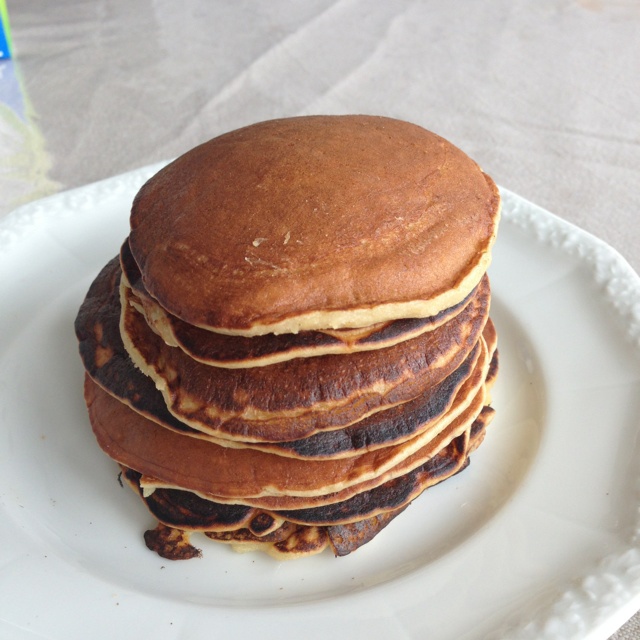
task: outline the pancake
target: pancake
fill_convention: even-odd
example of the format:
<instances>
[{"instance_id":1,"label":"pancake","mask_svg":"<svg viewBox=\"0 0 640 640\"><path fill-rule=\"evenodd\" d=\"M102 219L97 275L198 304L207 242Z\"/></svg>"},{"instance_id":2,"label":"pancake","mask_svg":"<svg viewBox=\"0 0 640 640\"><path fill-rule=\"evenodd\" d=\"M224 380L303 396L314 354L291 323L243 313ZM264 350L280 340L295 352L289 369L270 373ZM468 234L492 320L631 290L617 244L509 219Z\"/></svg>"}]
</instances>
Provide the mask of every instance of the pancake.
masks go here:
<instances>
[{"instance_id":1,"label":"pancake","mask_svg":"<svg viewBox=\"0 0 640 640\"><path fill-rule=\"evenodd\" d=\"M293 334L268 334L254 337L232 336L216 333L191 325L165 311L146 291L142 282L140 272L131 254L128 239L121 248L120 259L123 272L121 287L129 287L132 291L123 294L137 310L144 315L146 322L169 346L178 347L192 358L209 365L227 368L244 368L267 365L302 357L313 357L322 355L352 353L389 347L439 327L460 312L474 294L475 288L463 301L428 318L411 318L377 324L370 327L319 331L304 331Z\"/></svg>"},{"instance_id":2,"label":"pancake","mask_svg":"<svg viewBox=\"0 0 640 640\"><path fill-rule=\"evenodd\" d=\"M351 524L322 527L286 523L272 534L257 536L247 529L221 532L215 531L204 531L205 535L213 540L230 545L235 552L263 551L279 560L297 559L320 553L330 546L336 556L345 556L371 540L405 508L383 514ZM201 551L190 544L188 532L172 528L160 523L155 530L145 532L145 540L148 547L165 558L173 560L188 559L201 556Z\"/></svg>"},{"instance_id":3,"label":"pancake","mask_svg":"<svg viewBox=\"0 0 640 640\"><path fill-rule=\"evenodd\" d=\"M203 556L201 550L190 544L190 537L189 533L176 529L168 527L159 523L156 529L146 531L144 535L145 544L150 550L154 551L162 557L171 560L185 560Z\"/></svg>"},{"instance_id":4,"label":"pancake","mask_svg":"<svg viewBox=\"0 0 640 640\"><path fill-rule=\"evenodd\" d=\"M222 333L247 336L367 326L404 318L430 317L462 301L479 282L488 267L499 218L500 198L496 185L468 156L444 139L416 125L389 118L369 116L308 116L263 122L224 134L186 153L153 176L139 191L132 205L130 245L147 291L165 310L188 323Z\"/></svg>"},{"instance_id":5,"label":"pancake","mask_svg":"<svg viewBox=\"0 0 640 640\"><path fill-rule=\"evenodd\" d=\"M446 413L450 419L467 407L472 395L477 391L481 382L481 377L486 374L484 385L488 392L497 376L498 368L497 334L490 318L483 333L486 349L478 343L465 362L442 382L436 385L414 400L374 414L344 429L320 432L306 438L287 442L269 443L251 443L247 445L262 451L299 458L335 458L360 454L363 450L371 451L381 447L399 443L434 426ZM164 426L171 427L155 416L136 406L139 412ZM219 439L211 439L223 446L230 446L231 442ZM207 437L195 431L191 435ZM242 446L235 443L231 446ZM487 360L490 366L486 368ZM469 380L471 374L474 378Z\"/></svg>"},{"instance_id":6,"label":"pancake","mask_svg":"<svg viewBox=\"0 0 640 640\"><path fill-rule=\"evenodd\" d=\"M204 499L191 492L178 489L159 489L148 495L140 484L141 473L121 465L123 479L140 495L151 512L158 520L166 525L183 530L200 531L215 531L222 532L246 529L254 535L264 535L281 526L284 521L262 510L242 505L223 504Z\"/></svg>"},{"instance_id":7,"label":"pancake","mask_svg":"<svg viewBox=\"0 0 640 640\"><path fill-rule=\"evenodd\" d=\"M274 540L257 537L245 530L220 534L216 532L206 532L207 536L219 542L230 544L235 551L242 552L261 550L265 552L279 560L288 560L302 558L319 553L329 546L330 542L327 529L322 527L291 525L291 530L288 528L283 531L287 535L282 539L277 539L277 536L273 536Z\"/></svg>"},{"instance_id":8,"label":"pancake","mask_svg":"<svg viewBox=\"0 0 640 640\"><path fill-rule=\"evenodd\" d=\"M369 542L405 508L353 523L326 527L287 524L274 534L261 537L256 536L246 529L228 532L205 532L206 536L216 541L230 545L237 552L262 551L279 560L297 559L320 553L330 546L335 556L345 556ZM188 533L159 524L155 530L146 532L145 539L149 548L159 553L162 557L173 560L184 559L200 556L201 552L188 542Z\"/></svg>"},{"instance_id":9,"label":"pancake","mask_svg":"<svg viewBox=\"0 0 640 640\"><path fill-rule=\"evenodd\" d=\"M236 443L206 435L187 426L169 413L160 393L149 379L137 370L126 354L116 324L119 313L119 302L116 292L118 265L113 259L103 270L92 285L79 313L76 325L82 358L89 375L104 389L146 417L179 433L208 439L223 446L246 446L246 443ZM487 357L495 351L496 336L489 319L483 334L490 338L489 350L478 364L478 356L482 350L479 342L464 362L443 381L403 407L398 407L374 414L345 429L319 433L304 439L279 443L250 443L253 447L280 455L302 458L335 457L355 455L364 450L370 450L409 438L417 432L425 429L451 409L453 401L460 410L465 406L465 399L472 390L477 389L478 381L468 386L469 390L457 396L459 390L474 370L484 371Z\"/></svg>"},{"instance_id":10,"label":"pancake","mask_svg":"<svg viewBox=\"0 0 640 640\"><path fill-rule=\"evenodd\" d=\"M74 326L79 345L80 356L86 371L96 383L133 408L148 416L152 416L160 423L178 432L196 434L200 433L181 422L169 412L162 397L151 380L137 369L130 360L122 342L119 326L121 312L119 292L120 266L117 256L108 262L92 283L76 317Z\"/></svg>"},{"instance_id":11,"label":"pancake","mask_svg":"<svg viewBox=\"0 0 640 640\"><path fill-rule=\"evenodd\" d=\"M280 507L340 500L399 476L429 459L469 427L481 412L485 397L482 387L469 406L454 420L431 433L425 433L400 444L365 453L357 457L310 461L273 455L251 449L233 449L219 446L213 443L179 435L144 418L102 390L87 375L85 383L85 396L94 433L101 448L113 459L123 465L179 488L248 506L269 506L275 503Z\"/></svg>"},{"instance_id":12,"label":"pancake","mask_svg":"<svg viewBox=\"0 0 640 640\"><path fill-rule=\"evenodd\" d=\"M469 432L465 431L426 462L403 475L339 501L297 509L274 509L267 512L281 519L300 524L329 526L337 523L346 524L404 507L427 488L440 482L461 470L467 463L467 454L469 442ZM226 514L226 508L232 514L242 505L223 503L200 497L199 509L195 513L191 506L199 496L187 491L175 489L158 489L149 495L144 495L143 489L138 489L151 513L161 521L177 528L191 530L229 530L228 526L219 526L217 522L210 524L211 519L199 517L201 512ZM199 528L193 525L199 521ZM249 514L258 510L254 508Z\"/></svg>"},{"instance_id":13,"label":"pancake","mask_svg":"<svg viewBox=\"0 0 640 640\"><path fill-rule=\"evenodd\" d=\"M302 518L303 512L306 518L313 517L312 524L335 523L337 516L343 522L355 519L359 514L352 514L347 517L339 511L341 505L348 504L350 508L358 507L359 494L366 498L369 491L404 476L404 480L398 480L398 486L406 484L412 472L428 462L439 466L438 460L447 460L452 453L458 455L459 451L451 451L452 443L470 429L470 425L481 423L483 428L490 422L494 414L491 408L486 406L482 407L478 396L474 414L476 418L473 424L471 412L461 417L442 431L429 443L386 472L374 478L355 483L341 490L323 494L319 492L315 495L288 495L253 497L228 497L191 491L202 498L223 504L241 504L274 513L287 514L292 517ZM154 478L149 478L143 475L140 479L140 485L148 496L158 488L180 488L179 486L161 482ZM406 485L405 489L413 491L408 496L415 496L418 486L411 488ZM308 519L298 521L309 523ZM358 517L365 517L361 512ZM459 463L464 461L458 457ZM454 470L450 467L452 475Z\"/></svg>"},{"instance_id":14,"label":"pancake","mask_svg":"<svg viewBox=\"0 0 640 640\"><path fill-rule=\"evenodd\" d=\"M350 354L295 359L287 362L249 369L220 369L195 362L179 349L170 347L149 328L143 317L126 300L122 301L121 334L126 349L133 363L151 378L163 395L169 411L181 421L193 428L218 437L253 442L274 442L301 439L321 431L346 427L373 413L409 401L443 380L462 364L478 341L488 317L490 293L488 285L479 289L478 293L460 313L447 323L434 330L386 349Z\"/></svg>"},{"instance_id":15,"label":"pancake","mask_svg":"<svg viewBox=\"0 0 640 640\"><path fill-rule=\"evenodd\" d=\"M444 424L444 418L450 420L458 416L468 405L482 384L491 356L486 345L479 342L465 362L441 383L431 388L414 400L371 415L344 429L320 432L306 438L288 442L257 445L257 449L299 458L337 458L356 455L365 451L373 451L383 447L398 444L428 431L432 433Z\"/></svg>"},{"instance_id":16,"label":"pancake","mask_svg":"<svg viewBox=\"0 0 640 640\"><path fill-rule=\"evenodd\" d=\"M355 522L342 525L334 525L326 527L326 530L330 545L335 556L346 556L369 542L396 517L406 509L408 504L396 510L389 511L361 520Z\"/></svg>"},{"instance_id":17,"label":"pancake","mask_svg":"<svg viewBox=\"0 0 640 640\"><path fill-rule=\"evenodd\" d=\"M217 525L220 518L227 524L234 516L220 516L226 510L233 515L239 507L219 504L203 499L181 490L158 490L150 496L145 496L138 483L140 475L126 468L122 472L134 490L141 495L151 513L159 519L160 523L152 536L145 534L148 546L165 557L181 560L185 555L183 547L188 540L183 531L203 530L210 539L229 544L238 552L261 550L281 559L311 555L322 552L329 544L336 556L345 556L370 541L398 515L408 507L409 501L397 508L381 512L375 515L342 524L325 526L311 525L298 525L263 512L253 516L253 521L264 520L276 526L255 528L240 526L236 529L216 526L215 530L208 529L213 524ZM483 436L492 411L487 407L474 423L469 431L452 443L439 456L411 474L413 478L404 485L418 484L422 491L449 476L443 470L456 473L468 465L468 454L476 449ZM394 494L396 481L379 488L377 493L384 498ZM175 552L167 542L173 538L179 542ZM200 517L205 512L208 517L212 511L216 513L214 520ZM165 541L163 545L157 543L158 538Z\"/></svg>"},{"instance_id":18,"label":"pancake","mask_svg":"<svg viewBox=\"0 0 640 640\"><path fill-rule=\"evenodd\" d=\"M142 498L150 512L160 521L169 526L185 530L226 532L245 528L258 537L275 530L285 522L311 523L326 523L331 512L334 520L341 519L346 523L359 521L372 516L366 515L367 511L375 510L380 513L402 509L427 488L435 485L466 467L469 453L477 448L477 442L481 440L492 417L492 409L485 408L470 428L453 440L434 457L404 475L386 482L372 489L366 490L349 499L334 503L327 508L323 506L297 510L262 510L241 505L220 503L180 489L158 489L147 496L140 484L141 474L123 467L123 475L131 486ZM261 519L276 524L267 528L252 526L252 522Z\"/></svg>"}]
</instances>

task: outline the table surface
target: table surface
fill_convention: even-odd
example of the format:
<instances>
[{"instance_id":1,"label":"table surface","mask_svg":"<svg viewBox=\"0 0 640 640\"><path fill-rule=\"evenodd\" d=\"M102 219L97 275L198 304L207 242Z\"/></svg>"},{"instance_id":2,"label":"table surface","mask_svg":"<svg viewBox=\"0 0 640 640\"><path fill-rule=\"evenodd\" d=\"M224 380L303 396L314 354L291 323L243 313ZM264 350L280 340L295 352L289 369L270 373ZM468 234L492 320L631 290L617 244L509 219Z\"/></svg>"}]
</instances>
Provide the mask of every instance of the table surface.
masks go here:
<instances>
[{"instance_id":1,"label":"table surface","mask_svg":"<svg viewBox=\"0 0 640 640\"><path fill-rule=\"evenodd\" d=\"M635 0L543 0L478 2L329 0L250 2L143 0L7 0L14 42L14 60L0 62L0 216L29 201L175 156L213 136L245 124L275 117L315 113L374 113L414 121L446 137L471 155L498 183L591 232L617 249L636 271L640 271L640 225L634 220L640 201L640 4ZM640 638L640 613L613 636L617 640Z\"/></svg>"}]
</instances>

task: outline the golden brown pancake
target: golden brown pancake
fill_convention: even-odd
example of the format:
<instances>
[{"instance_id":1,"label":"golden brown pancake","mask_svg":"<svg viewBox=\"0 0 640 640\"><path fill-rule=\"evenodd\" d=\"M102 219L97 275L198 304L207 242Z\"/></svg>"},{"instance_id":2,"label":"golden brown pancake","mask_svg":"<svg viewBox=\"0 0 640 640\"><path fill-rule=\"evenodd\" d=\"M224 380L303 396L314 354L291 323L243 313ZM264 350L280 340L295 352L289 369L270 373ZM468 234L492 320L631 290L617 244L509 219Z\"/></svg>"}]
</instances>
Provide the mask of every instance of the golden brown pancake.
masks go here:
<instances>
[{"instance_id":1,"label":"golden brown pancake","mask_svg":"<svg viewBox=\"0 0 640 640\"><path fill-rule=\"evenodd\" d=\"M300 439L321 431L342 428L358 421L371 414L411 400L444 379L462 364L477 342L487 321L490 295L488 287L482 289L457 316L439 328L389 348L346 355L330 355L314 358L302 358L268 366L248 369L219 369L194 361L179 349L170 347L149 328L143 316L124 300L120 328L125 347L134 364L152 379L163 395L169 411L190 427L218 437L253 442L274 442Z\"/></svg>"},{"instance_id":2,"label":"golden brown pancake","mask_svg":"<svg viewBox=\"0 0 640 640\"><path fill-rule=\"evenodd\" d=\"M414 124L375 116L307 116L263 122L224 134L188 152L157 173L139 191L132 206L130 245L147 291L165 310L191 324L234 335L254 335L366 326L403 318L429 317L460 302L474 289L487 269L499 219L499 192L495 185L466 154L442 138Z\"/></svg>"},{"instance_id":3,"label":"golden brown pancake","mask_svg":"<svg viewBox=\"0 0 640 640\"><path fill-rule=\"evenodd\" d=\"M306 438L288 442L252 444L260 450L300 458L318 459L347 457L401 443L428 431L432 433L466 409L481 386L492 356L481 340L465 362L442 382L431 388L414 400L371 415L343 429L320 432Z\"/></svg>"},{"instance_id":4,"label":"golden brown pancake","mask_svg":"<svg viewBox=\"0 0 640 640\"><path fill-rule=\"evenodd\" d=\"M198 496L223 504L241 504L285 516L301 523L328 524L351 521L372 515L371 509L375 508L375 513L396 507L411 500L428 486L441 481L457 472L464 461L460 456L466 445L459 439L466 434L471 435L469 427L471 412L467 413L436 436L433 441L409 456L394 468L376 478L362 481L335 492L310 496L302 496L230 497L218 496L194 491ZM397 489L388 495L390 502L383 505L371 502L369 492L389 483ZM408 482L412 472L421 467L429 461L431 471L439 471L426 477L430 484ZM494 414L490 407L482 407L479 397L475 407L477 415L475 423L481 422L483 429L491 420ZM147 494L158 488L180 488L170 484L165 487L157 479L149 479L143 475L140 480L140 485Z\"/></svg>"},{"instance_id":5,"label":"golden brown pancake","mask_svg":"<svg viewBox=\"0 0 640 640\"><path fill-rule=\"evenodd\" d=\"M469 427L481 412L485 395L482 388L467 409L445 426L402 443L354 457L324 460L301 460L274 455L251 449L234 449L177 434L146 419L102 390L87 375L85 383L85 396L93 429L99 444L110 457L125 466L177 487L240 504L269 507L274 503L283 508L293 505L303 505L340 500L399 476L429 459Z\"/></svg>"},{"instance_id":6,"label":"golden brown pancake","mask_svg":"<svg viewBox=\"0 0 640 640\"><path fill-rule=\"evenodd\" d=\"M448 321L461 311L475 293L475 288L463 301L428 318L410 318L376 324L370 327L319 331L304 331L293 334L267 334L253 337L233 336L217 333L191 325L165 311L145 290L138 267L131 255L128 240L121 247L120 259L123 272L121 286L129 287L132 291L123 294L137 310L143 314L148 325L170 346L178 347L191 357L206 364L227 368L244 368L267 365L302 357L313 357L330 354L343 354L385 348L434 329Z\"/></svg>"},{"instance_id":7,"label":"golden brown pancake","mask_svg":"<svg viewBox=\"0 0 640 640\"><path fill-rule=\"evenodd\" d=\"M202 497L186 490L160 488L147 495L140 484L141 475L123 466L123 476L140 495L151 512L159 521L182 530L227 532L245 528L258 538L276 530L290 518L299 523L327 523L331 512L333 519L354 522L362 520L370 510L382 513L403 508L421 492L456 473L468 464L468 453L477 447L474 442L481 438L492 416L491 410L487 407L478 417L469 431L465 431L429 460L406 474L388 481L372 489L368 489L348 499L329 504L294 510L264 510L236 504L222 503ZM270 526L260 525L261 520Z\"/></svg>"},{"instance_id":8,"label":"golden brown pancake","mask_svg":"<svg viewBox=\"0 0 640 640\"><path fill-rule=\"evenodd\" d=\"M450 410L454 401L460 410L464 408L467 396L477 389L486 368L486 360L495 350L496 336L489 319L483 333L490 339L488 354L477 344L464 362L443 381L409 403L374 414L342 430L320 432L310 437L289 442L251 444L261 450L300 458L337 457L357 454L363 450L370 450L402 441L427 428ZM116 294L118 264L113 259L102 271L93 283L81 308L76 324L82 358L88 373L104 389L146 417L177 432L209 439L223 446L246 446L241 443L236 443L212 437L190 428L168 412L160 393L149 379L136 369L124 350L117 324L119 313L119 300ZM466 383L467 379L476 370L474 383ZM464 383L468 390L458 393ZM478 363L480 351L483 356Z\"/></svg>"},{"instance_id":9,"label":"golden brown pancake","mask_svg":"<svg viewBox=\"0 0 640 640\"><path fill-rule=\"evenodd\" d=\"M404 442L427 432L434 435L465 410L484 384L492 355L482 340L466 362L444 381L415 400L372 415L345 429L318 433L307 438L290 442L235 445L246 446L260 451L302 459L307 458L311 460L331 459L354 456ZM195 432L186 432L172 427L145 410L147 406L142 399L134 408L137 412L159 424L180 433L193 436ZM229 446L229 441L212 438L205 438L221 446ZM197 438L203 436L196 431ZM138 371L135 377L141 376Z\"/></svg>"},{"instance_id":10,"label":"golden brown pancake","mask_svg":"<svg viewBox=\"0 0 640 640\"><path fill-rule=\"evenodd\" d=\"M381 482L382 474L387 478L400 475L430 456L434 455L465 429L471 419L475 416L476 420L486 396L486 392L474 385L472 394L440 420L429 424L424 428L417 430L413 438L391 443L382 450L378 448L365 449L360 452L361 459L352 461L350 477L351 483L348 489L333 492L331 496L318 490L311 498L309 493L303 496L299 494L295 496L274 495L235 497L210 495L204 496L225 503L232 503L237 500L246 505L269 509L296 508L313 504L317 505L342 500ZM179 484L160 480L156 477L142 474L138 483L148 492L160 488L180 488ZM305 468L309 473L316 472L315 482L321 482L321 473L326 473L329 478L336 468L329 463L323 466L310 464ZM252 459L255 464L269 464L269 458L264 457L256 459L246 455L236 458L240 475ZM369 469L369 479L364 481L354 480L358 471ZM310 462L318 460L341 460L340 456L328 458L312 458ZM289 473L296 473L300 471L300 466L291 466ZM281 470L287 467L277 466Z\"/></svg>"}]
</instances>

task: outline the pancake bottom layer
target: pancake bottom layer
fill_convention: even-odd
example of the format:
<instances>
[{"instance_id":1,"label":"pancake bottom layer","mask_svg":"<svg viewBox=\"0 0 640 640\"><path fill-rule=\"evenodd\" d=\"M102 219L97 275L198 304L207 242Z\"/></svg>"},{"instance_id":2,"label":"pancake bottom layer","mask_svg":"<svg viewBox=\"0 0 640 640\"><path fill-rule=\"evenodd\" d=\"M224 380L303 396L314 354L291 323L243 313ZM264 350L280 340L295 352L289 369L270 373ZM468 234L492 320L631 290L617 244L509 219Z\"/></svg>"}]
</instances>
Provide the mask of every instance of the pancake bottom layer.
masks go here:
<instances>
[{"instance_id":1,"label":"pancake bottom layer","mask_svg":"<svg viewBox=\"0 0 640 640\"><path fill-rule=\"evenodd\" d=\"M330 547L336 556L347 555L371 540L397 516L408 507L412 499L391 508L383 509L372 515L335 525L302 524L286 519L283 515L293 516L293 512L286 514L238 505L225 505L201 498L188 491L169 489L158 489L150 495L145 494L139 483L141 474L122 466L122 474L129 484L141 497L152 514L160 521L155 530L150 530L144 535L148 547L168 559L186 559L200 555L200 551L190 544L190 533L203 532L213 540L231 545L237 552L260 550L280 559L290 559L313 555ZM418 494L464 469L469 463L469 454L478 447L493 416L493 410L486 407L468 430L453 442L433 460L412 474L413 478L401 479L406 485L419 476L421 485ZM382 503L384 497L397 492L396 481L369 497Z\"/></svg>"}]
</instances>

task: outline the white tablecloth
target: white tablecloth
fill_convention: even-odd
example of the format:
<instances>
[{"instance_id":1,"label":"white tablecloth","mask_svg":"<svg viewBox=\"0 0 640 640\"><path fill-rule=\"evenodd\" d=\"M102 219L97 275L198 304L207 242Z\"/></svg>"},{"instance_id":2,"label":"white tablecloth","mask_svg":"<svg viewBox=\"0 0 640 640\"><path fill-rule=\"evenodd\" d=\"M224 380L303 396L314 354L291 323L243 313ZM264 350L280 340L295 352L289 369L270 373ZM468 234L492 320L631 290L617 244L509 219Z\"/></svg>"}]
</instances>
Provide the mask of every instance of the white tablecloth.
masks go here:
<instances>
[{"instance_id":1,"label":"white tablecloth","mask_svg":"<svg viewBox=\"0 0 640 640\"><path fill-rule=\"evenodd\" d=\"M223 1L117 0L8 0L14 43L14 61L0 63L0 216L28 201L178 155L214 135L257 120L308 113L376 113L411 120L441 134L465 150L499 183L604 239L640 271L640 61L640 4L635 0L564 0L464 2L391 0ZM613 637L619 640L640 637L640 615Z\"/></svg>"}]
</instances>

